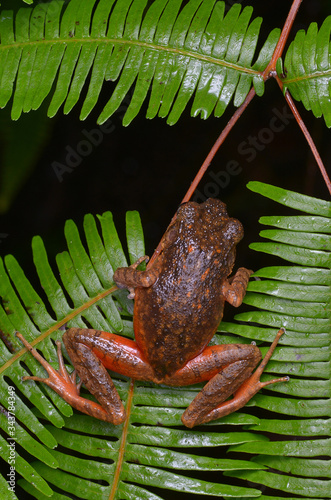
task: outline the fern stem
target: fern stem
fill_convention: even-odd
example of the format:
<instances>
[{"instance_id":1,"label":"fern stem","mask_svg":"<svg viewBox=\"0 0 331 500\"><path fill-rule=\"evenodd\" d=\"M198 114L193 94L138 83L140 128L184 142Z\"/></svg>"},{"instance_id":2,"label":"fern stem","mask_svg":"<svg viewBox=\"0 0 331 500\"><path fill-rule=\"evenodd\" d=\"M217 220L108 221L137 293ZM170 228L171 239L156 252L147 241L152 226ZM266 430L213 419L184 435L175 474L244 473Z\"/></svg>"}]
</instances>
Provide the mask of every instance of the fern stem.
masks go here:
<instances>
[{"instance_id":1,"label":"fern stem","mask_svg":"<svg viewBox=\"0 0 331 500\"><path fill-rule=\"evenodd\" d=\"M307 128L296 107L292 98L291 94L286 90L285 95L286 100L293 114L305 137L314 156L327 187L331 196L331 183L324 165L316 146ZM278 83L282 90L283 86L281 80L277 78Z\"/></svg>"},{"instance_id":2,"label":"fern stem","mask_svg":"<svg viewBox=\"0 0 331 500\"><path fill-rule=\"evenodd\" d=\"M189 201L194 192L205 173L216 153L233 127L255 95L255 91L253 87L238 110L234 114L229 121L216 141L199 170L186 194L183 199L182 203ZM276 67L276 63L283 51L295 18L302 0L294 0L284 25L281 35L269 64L263 73L264 80L268 79L274 72Z\"/></svg>"},{"instance_id":3,"label":"fern stem","mask_svg":"<svg viewBox=\"0 0 331 500\"><path fill-rule=\"evenodd\" d=\"M224 141L235 124L241 116L255 95L255 90L253 87L248 94L245 100L232 116L227 124L212 147L206 158L200 168L189 188L182 201L182 203L189 201L198 185L204 175L215 155L218 150Z\"/></svg>"},{"instance_id":4,"label":"fern stem","mask_svg":"<svg viewBox=\"0 0 331 500\"><path fill-rule=\"evenodd\" d=\"M125 451L127 440L128 428L130 420L129 416L131 412L133 398L134 392L134 380L131 379L130 387L129 387L127 403L126 407L126 411L127 417L123 425L121 440L118 452L118 458L115 469L111 491L108 498L109 500L113 500L116 496L121 473L124 459Z\"/></svg>"},{"instance_id":5,"label":"fern stem","mask_svg":"<svg viewBox=\"0 0 331 500\"><path fill-rule=\"evenodd\" d=\"M29 343L34 347L47 337L52 333L60 329L64 326L71 320L93 305L118 289L115 285L110 288L106 290L87 301L81 306L76 308L73 310L63 318L55 323L33 340ZM5 363L0 367L0 375L7 370L8 367L12 365L14 361L18 359L28 352L28 348L24 347L18 351Z\"/></svg>"},{"instance_id":6,"label":"fern stem","mask_svg":"<svg viewBox=\"0 0 331 500\"><path fill-rule=\"evenodd\" d=\"M281 56L283 52L286 43L299 8L303 0L293 0L292 5L287 17L279 39L271 59L267 67L263 73L263 77L264 81L265 81L272 76L275 76L276 66L277 61Z\"/></svg>"},{"instance_id":7,"label":"fern stem","mask_svg":"<svg viewBox=\"0 0 331 500\"><path fill-rule=\"evenodd\" d=\"M255 90L253 87L248 94L245 100L232 116L231 118L217 139L200 168L184 197L181 203L189 201L198 185L204 175L215 155L218 150L224 141L235 124L241 116L255 95ZM159 254L161 250L161 240L154 252L147 266L148 269ZM172 219L169 225L170 226L173 222L175 218L176 214L175 214Z\"/></svg>"},{"instance_id":8,"label":"fern stem","mask_svg":"<svg viewBox=\"0 0 331 500\"><path fill-rule=\"evenodd\" d=\"M266 69L264 70L263 75L264 81L273 76L276 80L281 90L283 91L283 83L278 76L276 70L276 66L277 60L281 57L295 18L302 1L303 0L293 0L293 2L283 28L278 42L270 62ZM321 158L315 144L296 107L290 94L287 90L284 95L287 102L308 143L318 165L327 187L331 195L331 183Z\"/></svg>"}]
</instances>

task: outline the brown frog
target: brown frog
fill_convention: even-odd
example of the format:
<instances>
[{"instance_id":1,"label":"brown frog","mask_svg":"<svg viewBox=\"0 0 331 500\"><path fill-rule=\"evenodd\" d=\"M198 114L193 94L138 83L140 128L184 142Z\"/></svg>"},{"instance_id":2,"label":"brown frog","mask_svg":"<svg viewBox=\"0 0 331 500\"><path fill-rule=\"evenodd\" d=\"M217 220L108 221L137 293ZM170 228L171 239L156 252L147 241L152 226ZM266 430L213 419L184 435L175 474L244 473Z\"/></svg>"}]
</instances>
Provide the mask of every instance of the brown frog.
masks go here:
<instances>
[{"instance_id":1,"label":"brown frog","mask_svg":"<svg viewBox=\"0 0 331 500\"><path fill-rule=\"evenodd\" d=\"M135 297L134 314L135 342L115 334L89 329L70 328L62 338L75 369L74 375L68 375L62 359L60 342L58 348L60 367L57 372L18 334L22 341L47 370L50 378L25 377L46 383L77 409L95 417L116 424L122 423L126 417L125 409L106 369L137 379L175 386L184 386L208 381L183 414L182 421L188 428L222 417L244 406L259 389L268 384L287 380L287 377L262 383L258 380L284 329L279 331L265 358L252 376L252 372L262 357L260 351L255 345L237 344L208 346L222 318L225 300L236 307L241 304L252 271L240 267L233 277L228 279L234 265L236 244L243 238L243 228L239 221L228 216L225 204L215 199L209 199L203 203L188 202L180 206L175 218L162 239L160 254L146 271L137 270L138 265L149 258L145 256L129 267L116 269L113 280L121 288L129 288L131 298ZM101 404L80 397L78 392L82 382ZM76 386L76 371L80 378L80 385Z\"/></svg>"}]
</instances>

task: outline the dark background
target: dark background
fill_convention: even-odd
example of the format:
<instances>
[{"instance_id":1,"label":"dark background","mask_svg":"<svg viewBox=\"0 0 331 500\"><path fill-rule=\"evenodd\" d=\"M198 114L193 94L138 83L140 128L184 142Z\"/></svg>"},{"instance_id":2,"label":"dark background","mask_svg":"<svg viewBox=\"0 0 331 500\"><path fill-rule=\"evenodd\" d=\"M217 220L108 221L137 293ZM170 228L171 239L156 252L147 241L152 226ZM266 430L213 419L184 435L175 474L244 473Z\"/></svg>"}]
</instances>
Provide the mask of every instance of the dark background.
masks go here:
<instances>
[{"instance_id":1,"label":"dark background","mask_svg":"<svg viewBox=\"0 0 331 500\"><path fill-rule=\"evenodd\" d=\"M71 217L81 228L84 213L98 214L108 210L113 212L115 221L122 237L126 210L136 209L140 212L145 232L147 253L151 254L209 150L235 110L232 103L221 118L210 118L205 121L199 118L190 118L190 104L177 124L169 127L164 119L146 120L145 115L147 103L136 118L128 127L121 126L121 113L117 112L111 119L114 130L109 134L104 134L103 141L90 152L72 172L64 173L61 183L52 166L53 161L65 164L68 146L76 151L79 143L86 138L83 132L98 128L96 120L114 88L114 82L105 82L98 105L84 122L79 120L82 99L68 116L63 115L62 110L50 122L48 137L37 161L35 169L18 194L7 212L0 216L0 233L8 235L0 240L0 256L13 252L33 282L34 278L30 241L37 233L43 238L52 263L54 255L66 248L63 232L64 222ZM282 114L286 106L285 99L274 81L268 81L263 98L255 97L217 154L209 169L218 176L231 160L238 162L239 175L232 175L226 187L211 191L209 172L198 189L204 194L218 197L227 203L229 213L242 221L245 228L245 241L239 245L238 265L246 265L254 269L270 262L268 257L248 251L248 244L258 238L258 218L262 215L292 212L251 192L245 187L248 181L257 180L329 200L329 195L306 142L294 119L288 120L288 124L270 140L270 122L276 110ZM264 18L260 38L262 44L273 27L282 27L291 4L291 1L260 1L241 3L254 5L253 18L259 15ZM323 118L317 119L298 102L299 110L314 139L326 166L330 165L331 150L330 131L326 128ZM329 1L304 0L298 14L290 41L298 29L307 29L310 22L316 21L320 24L331 11ZM251 137L267 137L267 144L260 143L254 160L248 154L240 154L241 145ZM31 113L22 117L28 126ZM4 136L0 141L3 150L6 145Z\"/></svg>"},{"instance_id":2,"label":"dark background","mask_svg":"<svg viewBox=\"0 0 331 500\"><path fill-rule=\"evenodd\" d=\"M77 151L77 147L85 138L83 131L97 130L96 120L112 91L114 84L108 81L104 86L98 105L83 123L78 119L83 98L68 116L64 116L61 110L56 117L50 120L47 138L32 173L6 212L0 215L0 234L8 236L0 238L0 255L14 254L34 285L38 287L32 261L31 238L38 233L42 237L54 268L54 255L66 248L63 232L65 220L72 218L81 229L84 213L100 214L108 210L112 211L121 236L124 237L125 211L134 209L140 212L145 232L147 253L151 255L205 157L235 109L231 104L222 118L205 120L190 118L190 105L175 126L169 127L164 119L157 118L150 121L145 119L146 104L136 119L125 129L121 124L121 113L116 113L111 119L113 131L104 135L102 142L91 151L72 172L64 173L61 183L52 166L53 162L66 163L67 147ZM255 97L217 154L199 190L205 196L216 196L227 203L229 213L243 221L246 236L238 249L237 266L242 265L255 269L271 264L271 257L248 250L248 245L259 238L259 216L288 213L293 212L246 189L247 181L256 180L329 200L329 194L306 142L294 118L266 144L259 139L254 159L240 152L249 138L270 137L270 122L277 112L284 114L285 100L274 80L266 83L266 92L262 98ZM241 4L254 6L254 17L259 15L264 18L261 31L261 43L273 27L282 27L292 2L284 0L257 0ZM331 162L331 149L330 132L326 127L323 119L317 119L298 102L298 108L317 146L327 168ZM331 11L330 1L303 0L292 34L302 28L306 30L310 22L316 21L320 24ZM213 182L210 172L220 178L231 161L237 162L238 175L231 175L223 189ZM3 154L6 146L6 138L2 135L0 145ZM22 117L28 129L30 114ZM14 2L2 2L2 7L10 7ZM47 103L42 108L46 115ZM17 147L29 148L18 143Z\"/></svg>"}]
</instances>

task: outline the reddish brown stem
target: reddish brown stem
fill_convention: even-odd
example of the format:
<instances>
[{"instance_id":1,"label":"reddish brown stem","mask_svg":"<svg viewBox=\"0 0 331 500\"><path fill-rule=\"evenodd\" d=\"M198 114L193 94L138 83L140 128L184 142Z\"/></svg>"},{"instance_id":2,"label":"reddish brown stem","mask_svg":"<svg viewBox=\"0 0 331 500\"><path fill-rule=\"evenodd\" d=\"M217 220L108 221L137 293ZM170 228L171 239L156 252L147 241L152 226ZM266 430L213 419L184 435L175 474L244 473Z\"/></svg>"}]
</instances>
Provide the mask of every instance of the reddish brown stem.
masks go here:
<instances>
[{"instance_id":1,"label":"reddish brown stem","mask_svg":"<svg viewBox=\"0 0 331 500\"><path fill-rule=\"evenodd\" d=\"M229 121L214 144L200 168L182 201L182 203L189 201L195 190L210 164L216 153L237 121L241 116L255 95L255 91L253 87L248 94L245 100L242 105L238 108Z\"/></svg>"},{"instance_id":2,"label":"reddish brown stem","mask_svg":"<svg viewBox=\"0 0 331 500\"><path fill-rule=\"evenodd\" d=\"M303 0L293 0L292 5L286 20L276 47L273 54L269 64L263 73L263 78L265 82L270 76L275 76L275 72L276 66L277 61L282 54L289 35L294 21L297 14L299 8Z\"/></svg>"},{"instance_id":3,"label":"reddish brown stem","mask_svg":"<svg viewBox=\"0 0 331 500\"><path fill-rule=\"evenodd\" d=\"M219 148L226 138L232 128L243 113L255 95L255 91L253 87L248 94L245 100L242 105L238 108L229 121L214 144L195 177L183 199L182 203L189 201L194 192L196 188L206 171ZM155 259L159 254L161 250L161 240L154 252L149 262L147 267L150 267ZM169 225L174 221L175 215L174 215Z\"/></svg>"},{"instance_id":4,"label":"reddish brown stem","mask_svg":"<svg viewBox=\"0 0 331 500\"><path fill-rule=\"evenodd\" d=\"M233 115L224 129L213 146L199 170L186 194L183 199L182 203L189 201L219 148L222 144L232 128L243 113L255 95L255 91L252 87L244 102ZM274 74L278 58L280 57L283 51L294 21L302 0L294 0L284 25L281 35L269 64L263 73L263 77L264 81Z\"/></svg>"},{"instance_id":5,"label":"reddish brown stem","mask_svg":"<svg viewBox=\"0 0 331 500\"><path fill-rule=\"evenodd\" d=\"M219 148L222 144L237 121L241 116L255 95L255 90L252 88L241 106L236 111L227 124L216 141L200 168L187 192L183 198L182 203L189 201ZM302 0L293 0L292 5L286 20L279 39L269 64L262 74L264 82L272 76L275 77L282 89L282 84L276 73L276 65L277 61L282 54L294 21ZM310 135L301 118L298 120L299 115L288 93L287 92L286 98L294 115L297 120L310 146L320 168L323 176L330 191L330 183L324 166ZM147 267L150 266L161 251L161 244L160 242L149 262ZM170 224L174 221L175 215L174 216ZM291 100L291 105L289 99Z\"/></svg>"},{"instance_id":6,"label":"reddish brown stem","mask_svg":"<svg viewBox=\"0 0 331 500\"><path fill-rule=\"evenodd\" d=\"M308 143L317 163L325 182L330 194L331 194L331 182L329 178L322 160L320 156L316 146L306 126L298 111L290 94L287 90L285 96L287 102L293 114L305 137ZM283 82L279 81L280 86L282 89L282 83Z\"/></svg>"},{"instance_id":7,"label":"reddish brown stem","mask_svg":"<svg viewBox=\"0 0 331 500\"><path fill-rule=\"evenodd\" d=\"M264 80L270 76L274 76L281 90L283 91L283 83L278 76L276 72L276 64L278 59L282 54L296 15L302 1L303 0L294 0L291 8L285 23L279 40L271 60L263 74ZM293 114L305 137L315 158L330 194L331 194L331 183L321 158L312 138L299 113L289 92L285 91L285 98Z\"/></svg>"},{"instance_id":8,"label":"reddish brown stem","mask_svg":"<svg viewBox=\"0 0 331 500\"><path fill-rule=\"evenodd\" d=\"M219 148L226 138L232 128L243 113L255 95L255 91L253 87L248 94L245 100L242 104L236 111L231 118L227 124L214 144L200 168L189 188L184 197L182 203L189 201L194 192L196 188L206 171ZM161 240L148 263L147 268L149 268L159 254L161 250ZM170 225L175 220L176 213L171 220Z\"/></svg>"}]
</instances>

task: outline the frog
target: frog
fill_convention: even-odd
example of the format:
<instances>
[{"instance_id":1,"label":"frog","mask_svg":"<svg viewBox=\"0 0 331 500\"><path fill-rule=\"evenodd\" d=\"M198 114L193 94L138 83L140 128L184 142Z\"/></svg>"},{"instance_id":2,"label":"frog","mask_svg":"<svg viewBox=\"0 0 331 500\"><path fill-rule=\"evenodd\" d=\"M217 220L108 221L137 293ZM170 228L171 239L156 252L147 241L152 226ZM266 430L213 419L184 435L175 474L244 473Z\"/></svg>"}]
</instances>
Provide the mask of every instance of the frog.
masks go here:
<instances>
[{"instance_id":1,"label":"frog","mask_svg":"<svg viewBox=\"0 0 331 500\"><path fill-rule=\"evenodd\" d=\"M18 336L33 356L37 358L47 371L49 377L25 376L24 380L43 382L60 394L70 405L82 412L115 425L121 424L127 419L126 411L108 370L137 380L177 387L206 383L182 414L181 421L188 428L207 423L223 417L243 407L263 386L288 380L287 376L262 383L259 378L285 329L280 329L261 364L256 368L262 358L260 349L254 344L210 344L222 320L225 302L238 308L242 303L252 271L241 267L231 276L235 262L236 247L243 237L243 227L240 221L229 216L225 203L218 199L209 198L202 203L190 201L180 205L174 218L162 238L158 255L144 270L137 269L143 261L148 261L148 256L141 256L133 265L118 268L112 277L118 288L126 288L134 302L133 320L134 340L113 333L87 328L68 328L63 336L63 342L74 367L74 372L68 373L63 360L60 341L56 342L60 369L54 370L20 333ZM79 396L82 383L97 400L92 401Z\"/></svg>"}]
</instances>

